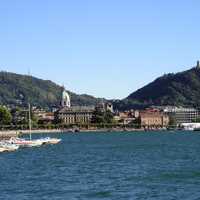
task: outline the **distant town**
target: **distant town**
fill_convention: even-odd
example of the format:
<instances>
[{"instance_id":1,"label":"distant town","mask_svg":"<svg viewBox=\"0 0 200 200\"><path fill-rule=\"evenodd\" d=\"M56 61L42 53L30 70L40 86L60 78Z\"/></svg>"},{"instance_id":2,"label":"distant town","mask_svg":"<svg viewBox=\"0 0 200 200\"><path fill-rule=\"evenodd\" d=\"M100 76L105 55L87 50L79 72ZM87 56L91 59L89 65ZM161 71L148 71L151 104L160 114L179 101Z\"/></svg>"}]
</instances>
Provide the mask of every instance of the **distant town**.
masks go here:
<instances>
[{"instance_id":1,"label":"distant town","mask_svg":"<svg viewBox=\"0 0 200 200\"><path fill-rule=\"evenodd\" d=\"M38 130L81 131L89 131L102 130L111 131L158 130L173 130L177 129L184 130L200 130L200 110L197 105L199 105L199 99L198 84L200 84L199 74L200 72L200 64L198 60L196 66L190 70L173 75L169 74L157 79L146 87L129 96L134 100L137 99L145 105L145 101L147 106L140 108L133 107L134 101L128 106L130 109L125 108L119 110L119 105L115 106L117 101L111 101L103 99L95 99L94 97L82 96L72 98L73 94L67 91L64 86L62 88L51 82L45 81L29 76L24 76L5 72L1 72L1 81L2 85L1 98L1 102L12 102L12 104L5 103L0 106L0 126L1 130L17 130L21 131L29 129L29 114L31 111L31 119L32 129ZM41 106L31 105L30 111L28 108L28 102L31 100ZM45 107L50 99L52 103L49 107ZM186 105L187 101L189 106L180 106ZM9 92L7 88L12 88ZM50 88L48 91L46 88ZM18 104L13 104L14 102Z\"/></svg>"},{"instance_id":2,"label":"distant town","mask_svg":"<svg viewBox=\"0 0 200 200\"><path fill-rule=\"evenodd\" d=\"M32 129L46 129L50 130L53 129L77 131L83 130L92 131L100 129L129 131L134 130L158 130L181 129L199 129L200 113L198 109L190 107L160 106L154 106L141 110L133 110L119 111L115 109L111 103L103 102L103 101L95 106L71 106L71 100L70 96L63 86L62 94L60 96L60 106L56 108L54 107L51 112L45 110L34 106L31 109ZM0 119L0 126L2 130L24 130L28 129L28 110L25 108L8 108L5 106L1 106L0 111L1 118Z\"/></svg>"}]
</instances>

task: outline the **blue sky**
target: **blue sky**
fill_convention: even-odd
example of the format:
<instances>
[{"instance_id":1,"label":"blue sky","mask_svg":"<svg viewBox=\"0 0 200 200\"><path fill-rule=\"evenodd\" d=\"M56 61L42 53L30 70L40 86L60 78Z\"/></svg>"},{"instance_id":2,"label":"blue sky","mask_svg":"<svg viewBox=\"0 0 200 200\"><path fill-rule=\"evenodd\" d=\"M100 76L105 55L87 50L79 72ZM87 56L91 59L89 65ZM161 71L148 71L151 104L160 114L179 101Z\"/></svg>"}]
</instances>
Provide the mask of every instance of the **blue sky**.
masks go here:
<instances>
[{"instance_id":1,"label":"blue sky","mask_svg":"<svg viewBox=\"0 0 200 200\"><path fill-rule=\"evenodd\" d=\"M64 84L69 89L78 93L87 93L98 97L115 98L125 98L128 94L150 82L159 76L169 72L176 72L185 70L194 65L200 57L200 25L199 21L200 17L200 0L170 0L166 1L154 0L72 0L7 0L0 3L0 70L26 74L30 71L32 75L40 78L52 80L59 84Z\"/></svg>"}]
</instances>

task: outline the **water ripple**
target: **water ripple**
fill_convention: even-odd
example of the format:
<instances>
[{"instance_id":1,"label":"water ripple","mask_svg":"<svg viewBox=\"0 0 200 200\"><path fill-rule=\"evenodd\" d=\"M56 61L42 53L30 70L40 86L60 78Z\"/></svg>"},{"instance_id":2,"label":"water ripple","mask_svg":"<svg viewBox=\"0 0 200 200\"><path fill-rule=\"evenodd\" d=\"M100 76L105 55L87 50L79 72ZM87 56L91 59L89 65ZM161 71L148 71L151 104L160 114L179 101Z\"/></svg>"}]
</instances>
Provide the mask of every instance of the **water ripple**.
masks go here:
<instances>
[{"instance_id":1,"label":"water ripple","mask_svg":"<svg viewBox=\"0 0 200 200\"><path fill-rule=\"evenodd\" d=\"M147 134L145 133L132 133L126 134L122 133L98 134L94 133L76 134L67 134L61 135L63 142L58 145L46 146L39 148L25 149L21 149L17 152L12 153L0 154L0 199L15 200L45 200L49 199L58 200L79 200L97 199L116 200L144 200L156 200L178 200L197 200L200 196L200 135L191 133L178 133L170 134L166 133Z\"/></svg>"}]
</instances>

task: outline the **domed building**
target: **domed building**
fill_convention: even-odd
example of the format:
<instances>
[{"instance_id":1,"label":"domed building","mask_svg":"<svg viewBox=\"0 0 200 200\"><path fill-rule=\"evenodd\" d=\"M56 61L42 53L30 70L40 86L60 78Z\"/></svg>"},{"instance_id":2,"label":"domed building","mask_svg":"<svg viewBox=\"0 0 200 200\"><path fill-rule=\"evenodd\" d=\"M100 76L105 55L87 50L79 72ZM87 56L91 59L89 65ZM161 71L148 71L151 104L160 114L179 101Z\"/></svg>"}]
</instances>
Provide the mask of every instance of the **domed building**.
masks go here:
<instances>
[{"instance_id":1,"label":"domed building","mask_svg":"<svg viewBox=\"0 0 200 200\"><path fill-rule=\"evenodd\" d=\"M62 107L66 107L70 108L71 106L70 96L69 96L68 92L64 89L63 88L62 96L61 105Z\"/></svg>"},{"instance_id":2,"label":"domed building","mask_svg":"<svg viewBox=\"0 0 200 200\"><path fill-rule=\"evenodd\" d=\"M95 108L94 106L71 106L71 103L70 96L64 87L63 89L61 103L61 107L55 114L55 118L57 119L63 123L68 125L73 124L86 124L90 123L94 112Z\"/></svg>"}]
</instances>

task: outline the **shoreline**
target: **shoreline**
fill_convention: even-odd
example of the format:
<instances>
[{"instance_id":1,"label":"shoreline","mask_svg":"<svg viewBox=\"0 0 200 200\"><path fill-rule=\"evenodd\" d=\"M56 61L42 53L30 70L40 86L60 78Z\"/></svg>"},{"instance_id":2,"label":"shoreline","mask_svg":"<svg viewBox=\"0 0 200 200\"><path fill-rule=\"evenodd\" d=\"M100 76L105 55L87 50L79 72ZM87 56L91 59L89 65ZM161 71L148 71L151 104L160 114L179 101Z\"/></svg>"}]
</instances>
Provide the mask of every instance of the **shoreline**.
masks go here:
<instances>
[{"instance_id":1,"label":"shoreline","mask_svg":"<svg viewBox=\"0 0 200 200\"><path fill-rule=\"evenodd\" d=\"M101 129L80 129L76 130L70 129L36 129L31 131L32 134L43 134L47 133L52 134L61 133L65 134L70 133L79 133L95 132L97 133L104 132L108 133L113 132L152 132L163 131L167 131L167 129L157 129L153 130L137 129L131 129L133 128L127 129L110 129L105 128ZM1 129L0 134L0 138L17 137L21 135L24 135L29 134L29 130L8 130L2 131Z\"/></svg>"}]
</instances>

